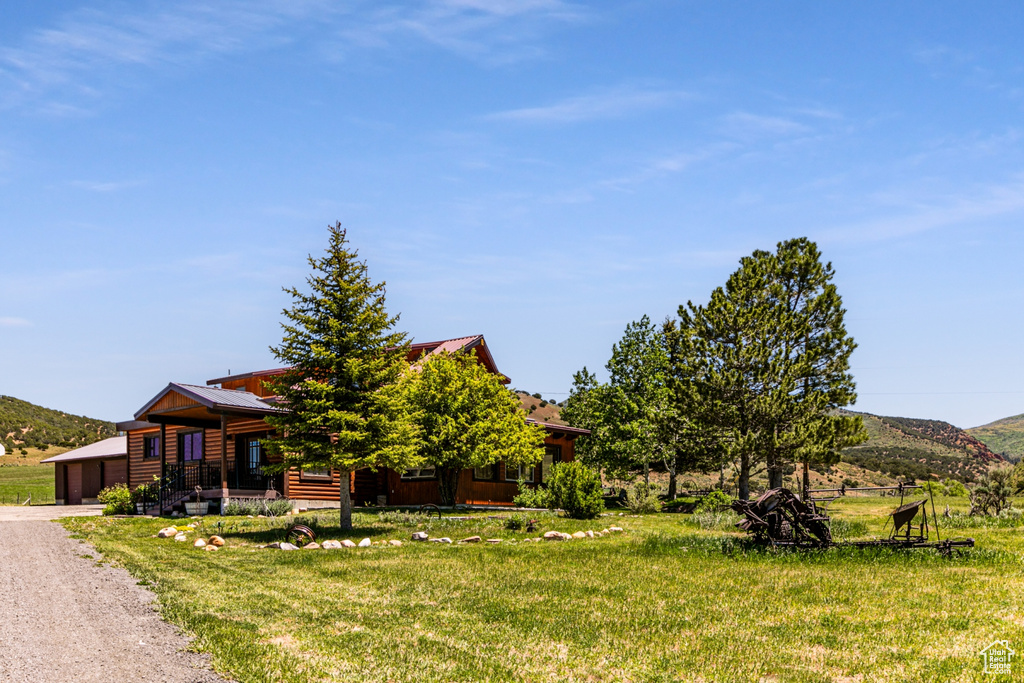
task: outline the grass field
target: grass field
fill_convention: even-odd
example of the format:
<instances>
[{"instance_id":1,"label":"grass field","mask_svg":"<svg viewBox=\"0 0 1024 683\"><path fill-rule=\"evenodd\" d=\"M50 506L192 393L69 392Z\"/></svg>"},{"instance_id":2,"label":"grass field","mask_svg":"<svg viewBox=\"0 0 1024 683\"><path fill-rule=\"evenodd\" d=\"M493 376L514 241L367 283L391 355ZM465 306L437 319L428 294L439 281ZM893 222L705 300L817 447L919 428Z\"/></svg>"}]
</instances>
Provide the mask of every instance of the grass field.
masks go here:
<instances>
[{"instance_id":1,"label":"grass field","mask_svg":"<svg viewBox=\"0 0 1024 683\"><path fill-rule=\"evenodd\" d=\"M999 527L959 529L952 535L976 537L979 548L948 560L929 551L850 550L777 552L754 549L723 520L720 528L704 529L687 515L621 516L582 523L541 514L541 530L597 530L617 523L625 533L590 540L524 543L525 533L504 531L503 522L480 515L466 521L415 522L398 515L355 514L358 531L347 538L402 539L404 546L286 552L255 547L279 539L288 520L205 517L199 534L222 533L228 545L216 553L153 537L166 520L76 518L65 522L72 531L94 544L108 561L125 566L158 594L163 616L194 635L196 648L210 652L216 669L240 681L992 681L1000 678L983 674L979 651L997 638L1019 648L1024 639L1024 528L1014 519ZM848 498L832 505L833 516L861 535L878 535L894 499ZM475 534L504 540L500 545L448 545L407 541L416 528L457 539ZM346 538L333 530L336 512L302 515L325 538ZM950 499L950 506L962 509L964 500Z\"/></svg>"},{"instance_id":2,"label":"grass field","mask_svg":"<svg viewBox=\"0 0 1024 683\"><path fill-rule=\"evenodd\" d=\"M25 500L27 495L31 494L33 504L54 503L54 474L53 465L28 464L30 465L0 465L0 505L7 504L16 504Z\"/></svg>"}]
</instances>

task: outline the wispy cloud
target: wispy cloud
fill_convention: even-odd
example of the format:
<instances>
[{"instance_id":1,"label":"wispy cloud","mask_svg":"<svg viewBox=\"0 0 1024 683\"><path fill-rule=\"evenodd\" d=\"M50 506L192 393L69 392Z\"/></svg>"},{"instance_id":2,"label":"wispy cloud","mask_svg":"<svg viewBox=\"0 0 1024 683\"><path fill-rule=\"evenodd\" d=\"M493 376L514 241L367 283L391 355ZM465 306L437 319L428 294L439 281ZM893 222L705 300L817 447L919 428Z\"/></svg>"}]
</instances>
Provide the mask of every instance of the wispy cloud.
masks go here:
<instances>
[{"instance_id":1,"label":"wispy cloud","mask_svg":"<svg viewBox=\"0 0 1024 683\"><path fill-rule=\"evenodd\" d=\"M973 192L939 200L920 199L910 196L905 198L897 214L826 230L818 236L824 242L852 243L859 242L876 242L905 237L947 227L970 224L1017 213L1024 212L1024 177L1010 183L977 188ZM894 198L890 195L886 200L891 204Z\"/></svg>"},{"instance_id":2,"label":"wispy cloud","mask_svg":"<svg viewBox=\"0 0 1024 683\"><path fill-rule=\"evenodd\" d=\"M0 317L0 327L28 327L33 324L27 319L18 317Z\"/></svg>"},{"instance_id":3,"label":"wispy cloud","mask_svg":"<svg viewBox=\"0 0 1024 683\"><path fill-rule=\"evenodd\" d=\"M554 123L569 123L599 119L619 118L640 112L671 106L684 101L695 99L694 95L686 91L667 89L641 89L629 87L619 87L604 92L568 98L548 105L520 108L494 113L487 116L490 120L545 124Z\"/></svg>"},{"instance_id":4,"label":"wispy cloud","mask_svg":"<svg viewBox=\"0 0 1024 683\"><path fill-rule=\"evenodd\" d=\"M723 132L732 137L747 139L801 135L809 133L812 129L808 126L792 119L774 116L769 116L754 114L747 112L734 112L723 117L722 122Z\"/></svg>"},{"instance_id":5,"label":"wispy cloud","mask_svg":"<svg viewBox=\"0 0 1024 683\"><path fill-rule=\"evenodd\" d=\"M627 190L636 185L669 175L687 171L700 164L720 158L732 152L739 150L741 146L731 142L718 142L701 146L693 150L669 154L649 160L639 165L637 169L627 174L601 181L598 185L604 189Z\"/></svg>"},{"instance_id":6,"label":"wispy cloud","mask_svg":"<svg viewBox=\"0 0 1024 683\"><path fill-rule=\"evenodd\" d=\"M75 180L70 183L73 187L99 193L104 193L113 192L138 186L143 184L142 180L116 181L101 182L93 181Z\"/></svg>"},{"instance_id":7,"label":"wispy cloud","mask_svg":"<svg viewBox=\"0 0 1024 683\"><path fill-rule=\"evenodd\" d=\"M54 25L25 35L19 43L0 48L0 105L9 106L29 101L55 91L90 101L102 96L109 87L110 77L126 68L149 69L195 63L211 56L256 50L297 40L295 28L299 28L314 53L374 47L408 48L412 44L429 44L465 55L500 61L500 52L513 52L520 57L537 48L529 44L552 22L578 21L585 13L560 0L431 0L411 8L395 2L353 2L342 4L325 0L224 0L214 3L191 0L175 4L152 1L119 7L119 11L81 10L67 14ZM39 106L56 115L77 113L82 104L58 99Z\"/></svg>"}]
</instances>

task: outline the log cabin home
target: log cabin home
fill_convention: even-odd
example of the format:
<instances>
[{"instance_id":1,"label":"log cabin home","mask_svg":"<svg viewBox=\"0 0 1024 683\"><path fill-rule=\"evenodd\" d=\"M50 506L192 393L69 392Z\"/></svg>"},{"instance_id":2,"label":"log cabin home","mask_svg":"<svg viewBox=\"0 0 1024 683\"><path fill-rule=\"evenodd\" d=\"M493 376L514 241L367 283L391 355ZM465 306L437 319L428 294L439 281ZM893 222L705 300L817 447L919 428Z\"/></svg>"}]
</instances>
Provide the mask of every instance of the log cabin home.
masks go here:
<instances>
[{"instance_id":1,"label":"log cabin home","mask_svg":"<svg viewBox=\"0 0 1024 683\"><path fill-rule=\"evenodd\" d=\"M265 473L263 467L271 462L261 442L272 433L263 418L283 410L266 388L264 380L285 370L274 369L210 379L205 386L172 382L136 412L134 420L117 424L119 430L127 434L127 478L131 489L160 480L160 495L150 508L153 513L169 512L184 499L197 495L205 499L222 502L234 498L248 498L281 495L304 507L327 507L337 503L341 483L338 472L326 469L293 469L274 475ZM574 460L574 441L588 430L526 418L543 426L546 432L544 459L533 468L507 468L503 462L461 472L457 503L472 505L509 505L518 491L519 478L538 486L544 483L554 463ZM347 480L354 505L411 506L441 502L434 468L424 467L403 471L365 469L352 473ZM474 352L479 362L508 384L510 380L499 371L482 335L410 345L408 359L413 364L435 353Z\"/></svg>"}]
</instances>

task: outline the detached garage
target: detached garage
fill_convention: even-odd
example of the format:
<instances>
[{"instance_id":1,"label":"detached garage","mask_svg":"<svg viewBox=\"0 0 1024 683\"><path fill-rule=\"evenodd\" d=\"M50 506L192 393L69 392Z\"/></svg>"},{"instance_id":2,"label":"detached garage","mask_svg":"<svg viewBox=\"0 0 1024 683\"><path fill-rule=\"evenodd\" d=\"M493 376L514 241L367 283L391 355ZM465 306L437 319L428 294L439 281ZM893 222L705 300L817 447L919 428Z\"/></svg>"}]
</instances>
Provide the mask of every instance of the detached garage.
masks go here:
<instances>
[{"instance_id":1,"label":"detached garage","mask_svg":"<svg viewBox=\"0 0 1024 683\"><path fill-rule=\"evenodd\" d=\"M57 504L77 505L97 502L98 492L104 488L119 483L127 483L127 436L116 436L40 461L54 464L55 474L55 496Z\"/></svg>"}]
</instances>

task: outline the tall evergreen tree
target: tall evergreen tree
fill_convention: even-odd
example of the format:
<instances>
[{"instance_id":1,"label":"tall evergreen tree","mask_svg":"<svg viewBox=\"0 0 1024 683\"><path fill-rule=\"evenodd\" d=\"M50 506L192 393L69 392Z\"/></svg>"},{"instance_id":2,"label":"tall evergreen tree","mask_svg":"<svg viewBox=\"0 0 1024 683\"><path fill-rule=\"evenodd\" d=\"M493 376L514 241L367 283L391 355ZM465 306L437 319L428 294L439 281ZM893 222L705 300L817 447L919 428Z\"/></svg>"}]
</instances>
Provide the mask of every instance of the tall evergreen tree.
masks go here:
<instances>
[{"instance_id":1,"label":"tall evergreen tree","mask_svg":"<svg viewBox=\"0 0 1024 683\"><path fill-rule=\"evenodd\" d=\"M527 416L516 396L502 385L498 375L490 372L477 360L474 353L440 354L431 355L413 372L407 374L403 383L405 397L421 433L420 454L426 463L435 465L442 502L447 505L456 504L460 475L465 469L486 467L504 461L507 468L531 467L542 459L544 451L545 428L526 421Z\"/></svg>"},{"instance_id":2,"label":"tall evergreen tree","mask_svg":"<svg viewBox=\"0 0 1024 683\"><path fill-rule=\"evenodd\" d=\"M283 461L277 468L332 468L340 473L339 499L341 528L351 529L350 474L359 469L387 467L403 471L417 462L417 434L397 383L407 368L407 335L393 330L399 316L389 316L385 307L385 283L371 282L365 261L360 261L340 224L329 227L329 245L324 256L307 258L313 273L307 277L308 292L286 287L293 305L283 311L283 342L270 350L289 369L266 382L288 411L266 419L277 432L267 443L269 452L279 454Z\"/></svg>"},{"instance_id":3,"label":"tall evergreen tree","mask_svg":"<svg viewBox=\"0 0 1024 683\"><path fill-rule=\"evenodd\" d=\"M740 268L730 277L724 288L715 289L707 306L696 306L691 302L679 308L679 329L684 331L693 389L706 407L703 429L739 463L739 497L749 498L749 479L752 465L763 460L768 468L770 486L780 486L785 465L801 457L813 461L832 461L841 449L865 438L858 417L840 415L837 409L856 400L855 387L849 371L849 358L856 345L845 330L843 306L834 284L831 264L822 265L817 245L803 237L778 244L775 254L759 250L741 260Z\"/></svg>"}]
</instances>

